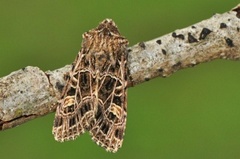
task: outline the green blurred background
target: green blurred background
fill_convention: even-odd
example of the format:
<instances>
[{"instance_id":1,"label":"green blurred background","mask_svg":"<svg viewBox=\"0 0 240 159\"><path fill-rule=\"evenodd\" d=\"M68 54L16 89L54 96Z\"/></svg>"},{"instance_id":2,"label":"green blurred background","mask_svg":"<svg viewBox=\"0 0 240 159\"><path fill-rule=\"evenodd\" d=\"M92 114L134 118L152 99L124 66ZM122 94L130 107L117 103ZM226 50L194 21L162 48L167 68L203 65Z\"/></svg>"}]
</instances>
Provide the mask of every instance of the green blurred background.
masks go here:
<instances>
[{"instance_id":1,"label":"green blurred background","mask_svg":"<svg viewBox=\"0 0 240 159\"><path fill-rule=\"evenodd\" d=\"M101 158L128 159L136 158L141 159L151 158L174 159L240 159L240 71L240 62L217 60L212 62L199 65L191 69L182 70L165 79L157 78L129 89L128 94L128 114L126 134L124 140L123 146L116 154L108 153L91 141L90 137L87 133L74 141L59 143L55 141L51 132L54 113L34 120L15 128L0 132L0 158L5 159L23 158L28 159L56 158L87 159ZM158 1L154 0L142 1L129 1L125 0L117 1L106 0L101 2L88 0L84 1L70 0L72 1L54 0L50 1L46 0L0 0L0 77L4 76L13 71L29 65L39 67L44 70L54 70L72 62L80 48L82 33L97 26L99 22L106 18L112 18L117 24L122 34L130 40L130 46L142 41L147 41L173 31L193 24L210 17L215 13L222 13L228 11L240 2L236 0L197 0L193 1L187 0Z\"/></svg>"}]
</instances>

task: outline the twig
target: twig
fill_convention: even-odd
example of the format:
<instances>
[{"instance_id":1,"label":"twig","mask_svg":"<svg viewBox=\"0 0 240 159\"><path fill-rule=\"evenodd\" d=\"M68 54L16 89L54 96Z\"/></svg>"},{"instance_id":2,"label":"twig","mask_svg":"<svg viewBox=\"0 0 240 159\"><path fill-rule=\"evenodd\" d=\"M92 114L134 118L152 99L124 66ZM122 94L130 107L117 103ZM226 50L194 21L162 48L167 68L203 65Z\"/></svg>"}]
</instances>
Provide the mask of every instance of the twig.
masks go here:
<instances>
[{"instance_id":1,"label":"twig","mask_svg":"<svg viewBox=\"0 0 240 159\"><path fill-rule=\"evenodd\" d=\"M128 62L130 73L132 79L129 83L129 87L143 82L159 76L162 77L166 77L180 69L192 67L200 63L207 62L216 59L221 59L240 60L240 4L230 11L223 14L216 14L211 18L198 23L183 29L177 30L171 33L147 42L141 42L133 46L128 48L129 56ZM42 116L54 111L56 107L57 99L59 98L62 87L65 85L64 74L70 70L72 66L68 65L67 66L53 71L44 72L38 68L29 66L20 70L13 72L7 76L0 78L0 130L3 130L14 127L32 119Z\"/></svg>"}]
</instances>

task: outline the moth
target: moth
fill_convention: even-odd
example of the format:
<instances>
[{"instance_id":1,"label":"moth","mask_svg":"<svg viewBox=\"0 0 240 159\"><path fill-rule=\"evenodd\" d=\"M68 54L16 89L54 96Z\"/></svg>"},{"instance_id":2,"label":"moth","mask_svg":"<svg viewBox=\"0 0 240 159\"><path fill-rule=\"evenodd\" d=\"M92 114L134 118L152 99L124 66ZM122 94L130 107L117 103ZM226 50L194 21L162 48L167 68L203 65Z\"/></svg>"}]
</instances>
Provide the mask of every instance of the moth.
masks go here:
<instances>
[{"instance_id":1,"label":"moth","mask_svg":"<svg viewBox=\"0 0 240 159\"><path fill-rule=\"evenodd\" d=\"M127 83L128 79L127 58L127 52L128 40L122 36L121 36L115 23L110 19L104 19L96 28L84 33L83 36L82 47L77 56L73 64L72 69L68 74L66 84L63 89L62 94L57 106L52 133L53 133L55 140L62 142L75 139L80 135L87 131L91 134L92 140L102 147L111 152L115 152L122 146L124 133L126 128L127 104Z\"/></svg>"}]
</instances>

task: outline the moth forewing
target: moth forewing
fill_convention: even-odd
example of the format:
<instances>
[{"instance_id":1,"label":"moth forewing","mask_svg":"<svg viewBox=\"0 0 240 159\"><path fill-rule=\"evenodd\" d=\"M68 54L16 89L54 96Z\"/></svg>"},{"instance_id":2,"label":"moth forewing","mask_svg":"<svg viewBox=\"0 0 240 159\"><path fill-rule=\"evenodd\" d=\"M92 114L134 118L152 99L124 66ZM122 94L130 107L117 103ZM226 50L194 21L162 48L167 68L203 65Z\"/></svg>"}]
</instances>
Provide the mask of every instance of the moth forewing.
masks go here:
<instances>
[{"instance_id":1,"label":"moth forewing","mask_svg":"<svg viewBox=\"0 0 240 159\"><path fill-rule=\"evenodd\" d=\"M83 34L82 48L78 54L73 64L73 66L66 84L63 90L61 98L56 111L53 129L54 138L58 141L63 141L75 139L78 136L88 130L91 135L93 140L99 145L105 148L107 151L116 152L122 145L126 124L126 107L126 91L128 75L127 66L127 50L128 40L121 36L115 23L110 19L106 19L100 23L98 27Z\"/></svg>"}]
</instances>

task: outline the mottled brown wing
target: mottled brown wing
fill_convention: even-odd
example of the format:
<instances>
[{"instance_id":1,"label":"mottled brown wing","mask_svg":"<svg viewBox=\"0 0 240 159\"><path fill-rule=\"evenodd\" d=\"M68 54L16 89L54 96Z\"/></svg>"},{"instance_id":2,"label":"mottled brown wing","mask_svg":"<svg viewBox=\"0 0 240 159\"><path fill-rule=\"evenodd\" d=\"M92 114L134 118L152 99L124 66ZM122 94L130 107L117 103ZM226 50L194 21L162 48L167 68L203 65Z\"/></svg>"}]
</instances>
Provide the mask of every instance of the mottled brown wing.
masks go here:
<instances>
[{"instance_id":1,"label":"mottled brown wing","mask_svg":"<svg viewBox=\"0 0 240 159\"><path fill-rule=\"evenodd\" d=\"M125 132L126 123L126 119L127 111L126 113L127 106L126 99L127 95L126 88L127 84L125 79L127 71L126 70L126 59L127 57L125 53L118 57L116 64L113 66L109 65L108 71L100 75L99 83L98 88L98 99L97 97L98 105L98 110L95 116L96 123L90 131L93 140L99 145L103 147L108 151L115 152L122 146L124 132ZM109 70L114 69L111 71Z\"/></svg>"},{"instance_id":2,"label":"mottled brown wing","mask_svg":"<svg viewBox=\"0 0 240 159\"><path fill-rule=\"evenodd\" d=\"M53 133L57 141L62 141L74 139L86 130L90 132L93 140L99 145L103 147L108 151L115 152L121 147L126 123L126 100L127 72L127 54L126 50L128 42L125 38L121 36L114 22L110 19L106 19L95 29L89 31L83 34L83 38L82 49L79 53L74 63L72 71L69 74L69 79L64 89L61 101L56 111Z\"/></svg>"},{"instance_id":3,"label":"mottled brown wing","mask_svg":"<svg viewBox=\"0 0 240 159\"><path fill-rule=\"evenodd\" d=\"M81 51L80 51L73 65L73 70L68 74L69 78L65 87L64 86L62 97L56 110L54 124L53 129L53 133L56 140L61 142L74 139L81 134L85 132L85 130L89 130L91 126L91 118L94 118L94 107L92 89L93 91L92 85L95 86L96 77L93 77L92 71L89 66L89 63L85 63L86 55Z\"/></svg>"}]
</instances>

